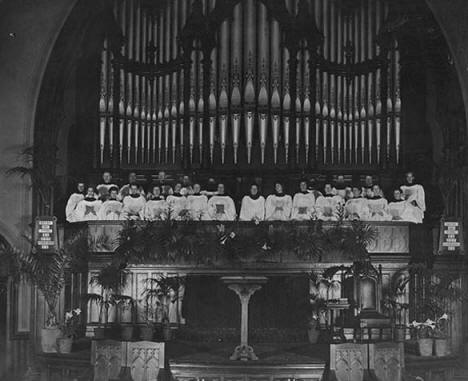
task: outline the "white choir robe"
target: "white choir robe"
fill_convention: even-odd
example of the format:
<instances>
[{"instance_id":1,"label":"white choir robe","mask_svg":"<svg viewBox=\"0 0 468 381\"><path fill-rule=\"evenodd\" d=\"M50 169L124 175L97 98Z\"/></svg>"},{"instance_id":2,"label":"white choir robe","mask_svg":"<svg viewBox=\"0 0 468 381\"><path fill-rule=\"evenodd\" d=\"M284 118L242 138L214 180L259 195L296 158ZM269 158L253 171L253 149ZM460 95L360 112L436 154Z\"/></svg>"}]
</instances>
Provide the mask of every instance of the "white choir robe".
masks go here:
<instances>
[{"instance_id":1,"label":"white choir robe","mask_svg":"<svg viewBox=\"0 0 468 381\"><path fill-rule=\"evenodd\" d=\"M381 197L379 198L368 199L369 211L369 219L367 220L374 221L388 221L392 220L392 216L390 214L388 210L388 203L386 199Z\"/></svg>"},{"instance_id":2,"label":"white choir robe","mask_svg":"<svg viewBox=\"0 0 468 381\"><path fill-rule=\"evenodd\" d=\"M123 199L122 219L127 219L136 220L143 219L144 215L144 209L146 202L145 198L141 195L137 197L127 196Z\"/></svg>"},{"instance_id":3,"label":"white choir robe","mask_svg":"<svg viewBox=\"0 0 468 381\"><path fill-rule=\"evenodd\" d=\"M103 203L98 214L98 219L101 220L121 220L123 206L121 202L116 200L108 200L104 202Z\"/></svg>"},{"instance_id":4,"label":"white choir robe","mask_svg":"<svg viewBox=\"0 0 468 381\"><path fill-rule=\"evenodd\" d=\"M102 183L97 186L96 189L99 197L107 196L108 195L111 188L115 188L119 189L119 187L115 184L108 184Z\"/></svg>"},{"instance_id":5,"label":"white choir robe","mask_svg":"<svg viewBox=\"0 0 468 381\"><path fill-rule=\"evenodd\" d=\"M263 196L260 196L256 199L252 199L249 195L245 195L242 200L240 213L239 220L244 221L263 221L265 217L265 200Z\"/></svg>"},{"instance_id":6,"label":"white choir robe","mask_svg":"<svg viewBox=\"0 0 468 381\"><path fill-rule=\"evenodd\" d=\"M236 211L235 207L234 202L231 197L224 195L215 195L210 198L208 202L208 216L210 220L225 221L232 221L236 219Z\"/></svg>"},{"instance_id":7,"label":"white choir robe","mask_svg":"<svg viewBox=\"0 0 468 381\"><path fill-rule=\"evenodd\" d=\"M206 195L196 194L198 195L189 195L187 198L188 207L190 218L193 220L209 220L208 213L208 199Z\"/></svg>"},{"instance_id":8,"label":"white choir robe","mask_svg":"<svg viewBox=\"0 0 468 381\"><path fill-rule=\"evenodd\" d=\"M286 221L290 220L292 208L292 199L290 195L285 195L279 196L274 194L268 196L265 205L265 220L277 220Z\"/></svg>"},{"instance_id":9,"label":"white choir robe","mask_svg":"<svg viewBox=\"0 0 468 381\"><path fill-rule=\"evenodd\" d=\"M164 199L153 199L155 200L150 200L146 202L144 210L144 220L155 221L167 220L169 207L167 203Z\"/></svg>"},{"instance_id":10,"label":"white choir robe","mask_svg":"<svg viewBox=\"0 0 468 381\"><path fill-rule=\"evenodd\" d=\"M129 196L130 188L130 184L123 185L119 192L119 197L122 201L125 197ZM139 192L141 196L145 196L145 193L142 187L140 185L139 188Z\"/></svg>"},{"instance_id":11,"label":"white choir robe","mask_svg":"<svg viewBox=\"0 0 468 381\"><path fill-rule=\"evenodd\" d=\"M69 197L65 210L66 216L66 220L69 222L76 222L76 210L78 203L84 199L84 195L80 193L74 193Z\"/></svg>"},{"instance_id":12,"label":"white choir robe","mask_svg":"<svg viewBox=\"0 0 468 381\"><path fill-rule=\"evenodd\" d=\"M345 218L352 220L359 220L366 221L369 217L369 209L368 200L365 198L354 198L347 201L345 205Z\"/></svg>"},{"instance_id":13,"label":"white choir robe","mask_svg":"<svg viewBox=\"0 0 468 381\"><path fill-rule=\"evenodd\" d=\"M168 203L169 209L170 219L175 220L182 220L184 217L184 213L188 212L188 204L187 199L185 196L181 196L169 195L166 199L167 205Z\"/></svg>"},{"instance_id":14,"label":"white choir robe","mask_svg":"<svg viewBox=\"0 0 468 381\"><path fill-rule=\"evenodd\" d=\"M339 217L339 208L344 205L344 199L337 195L332 196L322 196L317 199L315 205L316 212L318 220L327 221L337 221Z\"/></svg>"},{"instance_id":15,"label":"white choir robe","mask_svg":"<svg viewBox=\"0 0 468 381\"><path fill-rule=\"evenodd\" d=\"M75 218L76 221L83 221L98 220L98 213L102 204L101 200L85 198L79 202L76 208L75 213L76 217Z\"/></svg>"},{"instance_id":16,"label":"white choir robe","mask_svg":"<svg viewBox=\"0 0 468 381\"><path fill-rule=\"evenodd\" d=\"M396 201L389 203L388 207L388 211L394 221L416 222L407 202L404 200L400 200L402 201Z\"/></svg>"},{"instance_id":17,"label":"white choir robe","mask_svg":"<svg viewBox=\"0 0 468 381\"><path fill-rule=\"evenodd\" d=\"M293 199L292 211L291 218L293 220L312 220L315 216L315 198L313 193L296 193Z\"/></svg>"},{"instance_id":18,"label":"white choir robe","mask_svg":"<svg viewBox=\"0 0 468 381\"><path fill-rule=\"evenodd\" d=\"M418 223L423 223L424 213L426 209L425 198L425 192L423 187L418 184L413 185L402 185L400 188L408 204L408 213L412 213L411 222ZM416 206L412 204L416 202Z\"/></svg>"}]
</instances>

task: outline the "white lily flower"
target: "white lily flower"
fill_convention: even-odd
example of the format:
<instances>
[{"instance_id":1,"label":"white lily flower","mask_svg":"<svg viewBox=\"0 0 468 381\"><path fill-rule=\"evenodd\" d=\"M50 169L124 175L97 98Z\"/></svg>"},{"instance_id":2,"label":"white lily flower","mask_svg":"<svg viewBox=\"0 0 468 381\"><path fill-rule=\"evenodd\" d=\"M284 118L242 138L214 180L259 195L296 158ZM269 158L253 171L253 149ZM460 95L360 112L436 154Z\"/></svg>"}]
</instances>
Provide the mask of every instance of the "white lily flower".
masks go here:
<instances>
[{"instance_id":1,"label":"white lily flower","mask_svg":"<svg viewBox=\"0 0 468 381\"><path fill-rule=\"evenodd\" d=\"M440 321L441 320L448 320L448 316L445 312L438 320Z\"/></svg>"},{"instance_id":2,"label":"white lily flower","mask_svg":"<svg viewBox=\"0 0 468 381\"><path fill-rule=\"evenodd\" d=\"M65 319L67 320L71 319L73 315L72 314L71 312L66 312L65 315Z\"/></svg>"},{"instance_id":3,"label":"white lily flower","mask_svg":"<svg viewBox=\"0 0 468 381\"><path fill-rule=\"evenodd\" d=\"M80 308L76 308L74 311L76 315L80 315L81 313L81 309Z\"/></svg>"}]
</instances>

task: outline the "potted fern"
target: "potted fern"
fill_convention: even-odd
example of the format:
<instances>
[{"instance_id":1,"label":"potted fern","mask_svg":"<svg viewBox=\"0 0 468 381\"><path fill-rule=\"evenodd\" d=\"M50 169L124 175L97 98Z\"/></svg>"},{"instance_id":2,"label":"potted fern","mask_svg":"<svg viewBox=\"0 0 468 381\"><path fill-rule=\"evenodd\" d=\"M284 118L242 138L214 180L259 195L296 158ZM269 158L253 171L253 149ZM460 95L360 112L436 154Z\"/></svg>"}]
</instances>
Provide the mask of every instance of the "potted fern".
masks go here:
<instances>
[{"instance_id":1,"label":"potted fern","mask_svg":"<svg viewBox=\"0 0 468 381\"><path fill-rule=\"evenodd\" d=\"M60 327L61 332L61 336L57 340L57 346L58 352L63 354L70 353L72 348L73 340L78 334L80 327L80 319L81 311L80 307L65 313L65 318L63 323Z\"/></svg>"}]
</instances>

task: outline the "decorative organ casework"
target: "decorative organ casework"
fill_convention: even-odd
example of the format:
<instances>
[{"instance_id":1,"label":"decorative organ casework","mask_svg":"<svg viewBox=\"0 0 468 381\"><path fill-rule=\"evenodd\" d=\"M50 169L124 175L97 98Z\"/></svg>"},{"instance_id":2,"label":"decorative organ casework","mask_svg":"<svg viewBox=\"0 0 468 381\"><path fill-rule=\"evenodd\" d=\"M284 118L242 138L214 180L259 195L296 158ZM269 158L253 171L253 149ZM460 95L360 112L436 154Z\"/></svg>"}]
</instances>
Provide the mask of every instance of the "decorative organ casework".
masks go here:
<instances>
[{"instance_id":1,"label":"decorative organ casework","mask_svg":"<svg viewBox=\"0 0 468 381\"><path fill-rule=\"evenodd\" d=\"M162 2L139 0L115 0L115 15L125 40L120 52L109 48L110 42L105 39L102 54L101 91L99 106L99 131L96 157L100 167L147 168L157 167L178 168L284 168L299 169L319 167L331 168L396 167L401 159L401 133L398 43L393 28L391 3L380 0L286 0L273 2L264 0L177 0Z\"/></svg>"}]
</instances>

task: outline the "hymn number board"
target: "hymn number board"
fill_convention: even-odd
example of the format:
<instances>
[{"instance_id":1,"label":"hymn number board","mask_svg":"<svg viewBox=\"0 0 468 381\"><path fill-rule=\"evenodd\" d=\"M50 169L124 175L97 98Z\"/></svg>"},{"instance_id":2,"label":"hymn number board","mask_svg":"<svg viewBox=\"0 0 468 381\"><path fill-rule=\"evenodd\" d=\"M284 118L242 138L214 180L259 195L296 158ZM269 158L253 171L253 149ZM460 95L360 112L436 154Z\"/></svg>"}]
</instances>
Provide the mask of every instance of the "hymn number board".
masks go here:
<instances>
[{"instance_id":1,"label":"hymn number board","mask_svg":"<svg viewBox=\"0 0 468 381\"><path fill-rule=\"evenodd\" d=\"M441 221L440 235L439 254L462 254L463 248L463 230L461 221L457 219L445 219Z\"/></svg>"},{"instance_id":2,"label":"hymn number board","mask_svg":"<svg viewBox=\"0 0 468 381\"><path fill-rule=\"evenodd\" d=\"M52 252L58 249L58 244L57 242L58 238L56 221L57 221L56 217L50 216L42 216L36 218L35 223L35 245L38 250L45 252Z\"/></svg>"}]
</instances>

